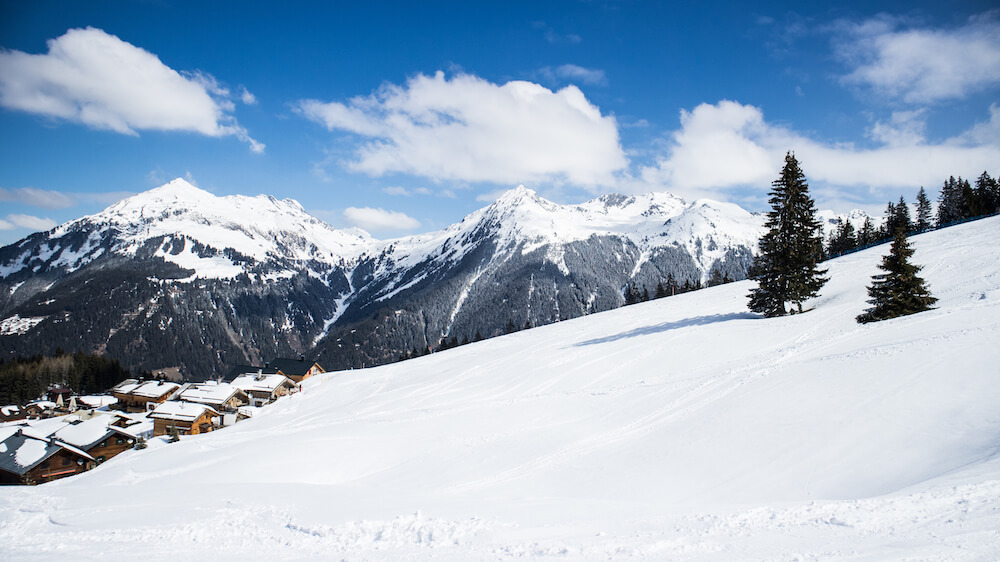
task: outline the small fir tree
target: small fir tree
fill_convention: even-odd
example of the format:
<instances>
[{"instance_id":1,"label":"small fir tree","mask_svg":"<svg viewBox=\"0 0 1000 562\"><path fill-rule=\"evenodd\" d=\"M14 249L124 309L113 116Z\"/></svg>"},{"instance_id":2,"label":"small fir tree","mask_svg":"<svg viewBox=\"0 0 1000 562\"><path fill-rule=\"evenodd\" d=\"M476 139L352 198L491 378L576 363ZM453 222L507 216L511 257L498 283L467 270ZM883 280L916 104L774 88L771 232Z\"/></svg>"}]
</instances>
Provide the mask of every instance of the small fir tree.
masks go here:
<instances>
[{"instance_id":1,"label":"small fir tree","mask_svg":"<svg viewBox=\"0 0 1000 562\"><path fill-rule=\"evenodd\" d=\"M888 255L884 256L879 268L886 272L875 275L868 289L870 308L856 318L859 323L878 321L919 312L930 309L937 299L931 296L924 280L917 275L921 267L908 262L914 251L909 245L905 233L899 229L895 236Z\"/></svg>"},{"instance_id":2,"label":"small fir tree","mask_svg":"<svg viewBox=\"0 0 1000 562\"><path fill-rule=\"evenodd\" d=\"M796 158L789 151L785 158L785 164L779 178L773 182L769 202L772 208L765 223L768 230L760 240L760 254L755 258L754 277L759 286L748 295L750 309L770 317L788 314L786 303L794 305L790 312L802 312L802 302L816 296L827 280L817 266L823 255L823 241L821 223L816 219L814 203L808 192L808 184Z\"/></svg>"}]
</instances>

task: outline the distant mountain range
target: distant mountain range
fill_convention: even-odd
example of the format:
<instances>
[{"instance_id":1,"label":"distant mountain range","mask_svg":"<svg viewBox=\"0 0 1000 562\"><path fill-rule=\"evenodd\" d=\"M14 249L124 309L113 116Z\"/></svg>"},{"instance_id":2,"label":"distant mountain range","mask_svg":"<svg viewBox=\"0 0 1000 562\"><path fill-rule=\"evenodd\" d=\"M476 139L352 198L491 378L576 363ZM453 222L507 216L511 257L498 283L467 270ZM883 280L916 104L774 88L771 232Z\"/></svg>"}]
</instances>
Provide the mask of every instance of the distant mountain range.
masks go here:
<instances>
[{"instance_id":1,"label":"distant mountain range","mask_svg":"<svg viewBox=\"0 0 1000 562\"><path fill-rule=\"evenodd\" d=\"M762 229L763 218L732 204L703 200L688 203L670 194L608 195L577 205L558 205L521 186L507 192L495 202L442 231L385 241L375 240L362 230L338 230L307 214L296 201L271 197L215 196L180 179L122 201L100 212L0 248L0 351L4 356L79 350L107 353L135 370L179 366L193 378L207 377L234 364L254 363L276 356L310 355L328 369L369 366L395 360L408 350L434 347L442 338L471 339L501 334L507 326L539 325L619 307L628 284L652 291L671 274L679 283L708 280L715 272L733 279L744 279Z\"/></svg>"}]
</instances>

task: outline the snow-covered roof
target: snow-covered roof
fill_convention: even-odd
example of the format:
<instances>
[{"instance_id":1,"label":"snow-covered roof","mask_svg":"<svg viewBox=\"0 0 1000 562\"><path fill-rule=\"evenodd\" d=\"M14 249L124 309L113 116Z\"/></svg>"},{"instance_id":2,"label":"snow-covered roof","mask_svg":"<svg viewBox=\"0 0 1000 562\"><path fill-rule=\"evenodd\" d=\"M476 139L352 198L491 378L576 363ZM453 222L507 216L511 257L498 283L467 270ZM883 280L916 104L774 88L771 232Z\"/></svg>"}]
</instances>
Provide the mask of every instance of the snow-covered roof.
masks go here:
<instances>
[{"instance_id":1,"label":"snow-covered roof","mask_svg":"<svg viewBox=\"0 0 1000 562\"><path fill-rule=\"evenodd\" d=\"M107 425L115 419L110 416L98 416L85 421L69 424L58 430L53 435L58 439L70 444L86 450L116 432Z\"/></svg>"},{"instance_id":2,"label":"snow-covered roof","mask_svg":"<svg viewBox=\"0 0 1000 562\"><path fill-rule=\"evenodd\" d=\"M9 405L0 407L0 414L7 416L18 414L21 412L21 408L16 405Z\"/></svg>"},{"instance_id":3,"label":"snow-covered roof","mask_svg":"<svg viewBox=\"0 0 1000 562\"><path fill-rule=\"evenodd\" d=\"M118 402L117 398L107 395L90 395L86 396L81 396L77 397L78 402L90 408L99 408L109 406Z\"/></svg>"},{"instance_id":4,"label":"snow-covered roof","mask_svg":"<svg viewBox=\"0 0 1000 562\"><path fill-rule=\"evenodd\" d=\"M150 398L159 398L178 389L180 385L176 383L156 380L152 381L141 381L127 380L115 387L114 392L136 396Z\"/></svg>"},{"instance_id":5,"label":"snow-covered roof","mask_svg":"<svg viewBox=\"0 0 1000 562\"><path fill-rule=\"evenodd\" d=\"M185 401L220 406L233 397L234 394L243 392L241 389L228 383L222 383L206 382L192 385L179 393L179 399Z\"/></svg>"},{"instance_id":6,"label":"snow-covered roof","mask_svg":"<svg viewBox=\"0 0 1000 562\"><path fill-rule=\"evenodd\" d=\"M27 407L35 406L40 408L44 410L47 409L53 409L57 407L57 403L47 400L40 400L29 403Z\"/></svg>"},{"instance_id":7,"label":"snow-covered roof","mask_svg":"<svg viewBox=\"0 0 1000 562\"><path fill-rule=\"evenodd\" d=\"M242 406L237 409L238 414L242 415L246 417L252 417L261 410L261 407L248 405L246 406Z\"/></svg>"},{"instance_id":8,"label":"snow-covered roof","mask_svg":"<svg viewBox=\"0 0 1000 562\"><path fill-rule=\"evenodd\" d=\"M294 386L294 382L289 379L285 376L280 374L253 374L249 373L238 376L234 379L231 384L236 387L248 392L253 391L260 391L273 392L283 384Z\"/></svg>"},{"instance_id":9,"label":"snow-covered roof","mask_svg":"<svg viewBox=\"0 0 1000 562\"><path fill-rule=\"evenodd\" d=\"M32 434L28 428L24 428L6 437L0 444L0 470L19 475L23 475L43 461L63 449L70 451L88 460L93 460L92 456L72 445L53 439L48 439Z\"/></svg>"},{"instance_id":10,"label":"snow-covered roof","mask_svg":"<svg viewBox=\"0 0 1000 562\"><path fill-rule=\"evenodd\" d=\"M206 411L213 415L220 415L217 411L209 406L190 402L176 401L171 401L158 405L148 416L157 419L165 419L181 421L193 421L203 415Z\"/></svg>"}]
</instances>

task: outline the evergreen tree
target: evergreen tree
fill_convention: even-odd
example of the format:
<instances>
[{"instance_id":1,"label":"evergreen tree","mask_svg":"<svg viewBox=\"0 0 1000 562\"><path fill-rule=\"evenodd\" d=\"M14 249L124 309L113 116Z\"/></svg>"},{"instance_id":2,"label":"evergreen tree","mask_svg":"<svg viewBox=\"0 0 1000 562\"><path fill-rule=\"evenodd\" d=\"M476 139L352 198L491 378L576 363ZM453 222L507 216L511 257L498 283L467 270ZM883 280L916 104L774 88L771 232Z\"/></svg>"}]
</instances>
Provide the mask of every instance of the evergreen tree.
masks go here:
<instances>
[{"instance_id":1,"label":"evergreen tree","mask_svg":"<svg viewBox=\"0 0 1000 562\"><path fill-rule=\"evenodd\" d=\"M667 296L671 296L675 295L678 291L679 287L677 282L672 273L668 273L665 289Z\"/></svg>"},{"instance_id":2,"label":"evergreen tree","mask_svg":"<svg viewBox=\"0 0 1000 562\"><path fill-rule=\"evenodd\" d=\"M959 178L962 197L961 218L964 219L971 218L979 215L979 205L975 195L975 193L968 180L963 180Z\"/></svg>"},{"instance_id":3,"label":"evergreen tree","mask_svg":"<svg viewBox=\"0 0 1000 562\"><path fill-rule=\"evenodd\" d=\"M875 275L868 289L870 308L856 318L858 322L865 323L887 319L928 310L938 300L931 296L924 280L917 275L921 268L908 262L914 251L909 245L905 233L901 230L897 230L888 255L884 256L879 268L887 273Z\"/></svg>"},{"instance_id":4,"label":"evergreen tree","mask_svg":"<svg viewBox=\"0 0 1000 562\"><path fill-rule=\"evenodd\" d=\"M991 177L985 170L976 181L975 194L978 205L978 210L980 215L991 214L1000 210L1000 199L997 187L997 181Z\"/></svg>"},{"instance_id":5,"label":"evergreen tree","mask_svg":"<svg viewBox=\"0 0 1000 562\"><path fill-rule=\"evenodd\" d=\"M896 230L902 230L907 233L912 230L912 223L909 208L904 199L901 195L899 202L894 209L894 230L888 233L889 236L894 236Z\"/></svg>"},{"instance_id":6,"label":"evergreen tree","mask_svg":"<svg viewBox=\"0 0 1000 562\"><path fill-rule=\"evenodd\" d=\"M659 299L668 296L667 291L662 281L658 283L654 295L654 299Z\"/></svg>"},{"instance_id":7,"label":"evergreen tree","mask_svg":"<svg viewBox=\"0 0 1000 562\"><path fill-rule=\"evenodd\" d=\"M873 243L877 240L877 232L870 217L866 217L861 227L859 230L856 239L857 247L863 247Z\"/></svg>"},{"instance_id":8,"label":"evergreen tree","mask_svg":"<svg viewBox=\"0 0 1000 562\"><path fill-rule=\"evenodd\" d=\"M921 187L916 198L916 221L915 228L917 232L922 232L930 229L932 225L931 220L931 216L932 212L931 203L923 187Z\"/></svg>"},{"instance_id":9,"label":"evergreen tree","mask_svg":"<svg viewBox=\"0 0 1000 562\"><path fill-rule=\"evenodd\" d=\"M880 231L881 238L891 237L897 229L897 216L896 204L889 202L885 211L883 225Z\"/></svg>"},{"instance_id":10,"label":"evergreen tree","mask_svg":"<svg viewBox=\"0 0 1000 562\"><path fill-rule=\"evenodd\" d=\"M649 301L650 299L649 293L647 288L644 287L642 292L641 299L644 302Z\"/></svg>"},{"instance_id":11,"label":"evergreen tree","mask_svg":"<svg viewBox=\"0 0 1000 562\"><path fill-rule=\"evenodd\" d=\"M837 256L855 249L858 244L853 225L848 221L844 221L838 218L838 225L836 229L831 232L828 248L828 254L831 256Z\"/></svg>"},{"instance_id":12,"label":"evergreen tree","mask_svg":"<svg viewBox=\"0 0 1000 562\"><path fill-rule=\"evenodd\" d=\"M760 240L760 252L755 261L755 279L759 286L750 292L749 308L770 317L788 314L785 303L790 303L796 307L791 312L802 312L802 302L817 295L827 280L817 265L822 258L823 244L821 225L815 216L814 202L808 193L808 185L796 159L789 151L785 158L785 164L779 178L773 182L769 202L772 208L765 223L768 230Z\"/></svg>"},{"instance_id":13,"label":"evergreen tree","mask_svg":"<svg viewBox=\"0 0 1000 562\"><path fill-rule=\"evenodd\" d=\"M963 218L963 210L965 207L961 176L956 180L953 176L944 182L939 198L939 204L937 214L937 227L939 228L950 223L957 221Z\"/></svg>"}]
</instances>

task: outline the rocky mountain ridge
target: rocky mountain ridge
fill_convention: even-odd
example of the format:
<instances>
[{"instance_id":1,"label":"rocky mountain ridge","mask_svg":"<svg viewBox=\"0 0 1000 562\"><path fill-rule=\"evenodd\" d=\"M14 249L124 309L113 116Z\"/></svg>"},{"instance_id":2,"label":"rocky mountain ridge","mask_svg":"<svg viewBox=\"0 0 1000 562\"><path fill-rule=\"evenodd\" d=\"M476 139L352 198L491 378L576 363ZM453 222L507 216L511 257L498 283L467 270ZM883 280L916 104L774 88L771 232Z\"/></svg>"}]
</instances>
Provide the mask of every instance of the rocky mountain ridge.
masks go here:
<instances>
[{"instance_id":1,"label":"rocky mountain ridge","mask_svg":"<svg viewBox=\"0 0 1000 562\"><path fill-rule=\"evenodd\" d=\"M122 201L97 214L73 221L0 249L0 346L3 353L47 352L59 347L109 353L136 369L182 364L191 376L208 376L229 364L252 362L276 355L315 354L328 369L376 364L393 360L407 350L433 347L442 337L471 338L497 335L510 325L539 325L621 306L626 285L653 288L670 275L678 281L705 281L716 271L736 280L744 277L761 231L762 218L734 205L705 200L688 203L670 194L608 195L576 205L559 205L522 186L504 193L498 200L444 230L387 241L375 240L361 230L338 230L307 214L297 202L269 197L215 196L180 179Z\"/></svg>"}]
</instances>

